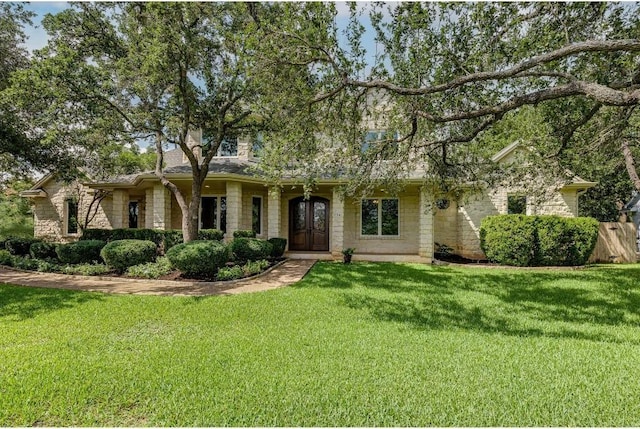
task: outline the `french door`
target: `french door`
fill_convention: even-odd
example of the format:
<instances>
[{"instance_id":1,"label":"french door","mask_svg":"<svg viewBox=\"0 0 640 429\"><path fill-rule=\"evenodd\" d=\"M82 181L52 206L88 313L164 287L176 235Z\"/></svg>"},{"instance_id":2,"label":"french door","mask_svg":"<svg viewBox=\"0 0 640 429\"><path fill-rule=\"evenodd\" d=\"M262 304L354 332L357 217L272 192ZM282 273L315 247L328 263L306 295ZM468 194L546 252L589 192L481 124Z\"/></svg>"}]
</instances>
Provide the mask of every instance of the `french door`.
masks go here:
<instances>
[{"instance_id":1,"label":"french door","mask_svg":"<svg viewBox=\"0 0 640 429\"><path fill-rule=\"evenodd\" d=\"M325 251L329 250L329 226L328 222L329 212L329 200L318 197L312 197L308 200L300 197L290 201L289 208L289 249L301 251Z\"/></svg>"}]
</instances>

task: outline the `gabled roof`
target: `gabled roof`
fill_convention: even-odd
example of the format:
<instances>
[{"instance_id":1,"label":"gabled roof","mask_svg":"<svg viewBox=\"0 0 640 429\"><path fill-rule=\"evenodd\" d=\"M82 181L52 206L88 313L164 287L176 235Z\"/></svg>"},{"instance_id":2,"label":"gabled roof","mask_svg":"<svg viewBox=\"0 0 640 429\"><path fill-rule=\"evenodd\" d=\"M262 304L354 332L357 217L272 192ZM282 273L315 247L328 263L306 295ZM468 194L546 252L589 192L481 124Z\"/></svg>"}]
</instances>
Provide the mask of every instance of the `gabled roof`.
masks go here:
<instances>
[{"instance_id":1,"label":"gabled roof","mask_svg":"<svg viewBox=\"0 0 640 429\"><path fill-rule=\"evenodd\" d=\"M513 142L492 156L491 160L494 162L499 162L503 159L505 158L522 145L518 139L517 141Z\"/></svg>"}]
</instances>

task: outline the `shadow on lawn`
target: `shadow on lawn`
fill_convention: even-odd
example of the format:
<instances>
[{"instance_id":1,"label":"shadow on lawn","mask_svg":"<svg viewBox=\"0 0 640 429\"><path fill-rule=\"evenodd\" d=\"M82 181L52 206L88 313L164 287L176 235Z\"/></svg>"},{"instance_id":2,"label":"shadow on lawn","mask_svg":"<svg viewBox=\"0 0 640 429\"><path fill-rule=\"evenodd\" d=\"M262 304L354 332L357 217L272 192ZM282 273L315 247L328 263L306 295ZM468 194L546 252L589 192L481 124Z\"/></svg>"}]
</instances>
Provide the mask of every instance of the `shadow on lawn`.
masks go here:
<instances>
[{"instance_id":1,"label":"shadow on lawn","mask_svg":"<svg viewBox=\"0 0 640 429\"><path fill-rule=\"evenodd\" d=\"M603 267L578 270L526 270L464 269L397 264L374 264L366 263L347 267L337 264L319 264L307 281L302 283L303 287L324 287L340 289L344 304L351 308L365 310L379 320L404 323L419 329L458 329L518 336L542 336L554 338L571 338L611 342L640 344L640 337L627 328L640 327L640 267Z\"/></svg>"},{"instance_id":2,"label":"shadow on lawn","mask_svg":"<svg viewBox=\"0 0 640 429\"><path fill-rule=\"evenodd\" d=\"M104 298L100 294L53 289L23 287L19 287L7 285L0 285L0 319L5 318L16 320L23 320L33 318L45 313L62 309L71 308L89 301L101 300Z\"/></svg>"}]
</instances>

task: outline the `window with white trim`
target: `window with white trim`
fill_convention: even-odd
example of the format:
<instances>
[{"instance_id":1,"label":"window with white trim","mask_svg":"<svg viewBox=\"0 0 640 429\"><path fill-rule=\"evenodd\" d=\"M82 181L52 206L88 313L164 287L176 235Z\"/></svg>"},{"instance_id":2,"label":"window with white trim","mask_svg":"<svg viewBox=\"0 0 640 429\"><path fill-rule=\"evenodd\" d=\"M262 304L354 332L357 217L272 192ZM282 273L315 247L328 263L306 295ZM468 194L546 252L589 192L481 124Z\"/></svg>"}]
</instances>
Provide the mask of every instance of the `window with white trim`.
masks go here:
<instances>
[{"instance_id":1,"label":"window with white trim","mask_svg":"<svg viewBox=\"0 0 640 429\"><path fill-rule=\"evenodd\" d=\"M217 229L226 232L226 196L201 196L200 219L200 229Z\"/></svg>"},{"instance_id":2,"label":"window with white trim","mask_svg":"<svg viewBox=\"0 0 640 429\"><path fill-rule=\"evenodd\" d=\"M261 229L262 223L262 197L258 196L252 196L252 229L258 236L262 233Z\"/></svg>"},{"instance_id":3,"label":"window with white trim","mask_svg":"<svg viewBox=\"0 0 640 429\"><path fill-rule=\"evenodd\" d=\"M382 159L390 159L396 154L397 146L398 132L391 133L386 130L370 130L365 133L361 149L362 153L365 153L369 151L378 150L381 152Z\"/></svg>"},{"instance_id":4,"label":"window with white trim","mask_svg":"<svg viewBox=\"0 0 640 429\"><path fill-rule=\"evenodd\" d=\"M399 202L397 198L375 198L373 199L363 199L361 206L361 235L366 236L399 236Z\"/></svg>"},{"instance_id":5,"label":"window with white trim","mask_svg":"<svg viewBox=\"0 0 640 429\"><path fill-rule=\"evenodd\" d=\"M238 141L237 137L225 136L218 148L215 157L233 157L238 156ZM211 146L215 137L209 133L203 131L203 139L202 143L203 147L203 155L207 155L206 154Z\"/></svg>"}]
</instances>

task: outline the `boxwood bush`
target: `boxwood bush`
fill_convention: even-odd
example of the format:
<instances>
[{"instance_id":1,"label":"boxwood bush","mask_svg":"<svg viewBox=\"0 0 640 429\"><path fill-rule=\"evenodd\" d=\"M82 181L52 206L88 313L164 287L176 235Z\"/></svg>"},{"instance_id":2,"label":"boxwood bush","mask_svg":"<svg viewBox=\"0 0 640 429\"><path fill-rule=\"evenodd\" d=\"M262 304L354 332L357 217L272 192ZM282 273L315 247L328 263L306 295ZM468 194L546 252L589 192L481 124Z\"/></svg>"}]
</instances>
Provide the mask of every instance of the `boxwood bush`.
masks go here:
<instances>
[{"instance_id":1,"label":"boxwood bush","mask_svg":"<svg viewBox=\"0 0 640 429\"><path fill-rule=\"evenodd\" d=\"M227 246L218 241L210 240L196 240L188 243L178 244L167 251L166 255L173 267L179 270L187 277L204 278L212 278L218 271L228 261L229 252Z\"/></svg>"},{"instance_id":2,"label":"boxwood bush","mask_svg":"<svg viewBox=\"0 0 640 429\"><path fill-rule=\"evenodd\" d=\"M591 218L567 218L554 216L497 215L484 218L480 229L481 247L487 257L491 261L506 265L525 266L565 266L582 265L586 263L596 243L598 231L598 222Z\"/></svg>"},{"instance_id":3,"label":"boxwood bush","mask_svg":"<svg viewBox=\"0 0 640 429\"><path fill-rule=\"evenodd\" d=\"M168 230L125 228L119 229L86 229L83 234L80 240L100 240L108 242L127 239L146 240L154 242L157 246L160 253L164 253L172 247L183 242L183 237L182 230ZM198 232L198 240L216 240L221 241L225 235L222 231L215 229L203 229Z\"/></svg>"},{"instance_id":4,"label":"boxwood bush","mask_svg":"<svg viewBox=\"0 0 640 429\"><path fill-rule=\"evenodd\" d=\"M11 266L13 266L13 257L8 250L0 249L0 265Z\"/></svg>"},{"instance_id":5,"label":"boxwood bush","mask_svg":"<svg viewBox=\"0 0 640 429\"><path fill-rule=\"evenodd\" d=\"M233 232L233 237L236 238L255 238L256 236L256 232L252 230L237 230Z\"/></svg>"},{"instance_id":6,"label":"boxwood bush","mask_svg":"<svg viewBox=\"0 0 640 429\"><path fill-rule=\"evenodd\" d=\"M236 262L261 260L270 257L274 246L269 241L253 238L235 238L230 244L230 249L233 256L233 260Z\"/></svg>"},{"instance_id":7,"label":"boxwood bush","mask_svg":"<svg viewBox=\"0 0 640 429\"><path fill-rule=\"evenodd\" d=\"M286 247L287 241L287 239L283 238L275 237L267 240L268 242L272 244L272 248L271 257L277 258L281 257L284 253Z\"/></svg>"},{"instance_id":8,"label":"boxwood bush","mask_svg":"<svg viewBox=\"0 0 640 429\"><path fill-rule=\"evenodd\" d=\"M119 272L123 272L128 268L132 266L152 262L156 259L156 244L148 240L136 240L128 239L126 240L118 240L110 242L102 248L100 255L107 265Z\"/></svg>"},{"instance_id":9,"label":"boxwood bush","mask_svg":"<svg viewBox=\"0 0 640 429\"><path fill-rule=\"evenodd\" d=\"M57 259L56 248L57 245L53 243L43 242L36 242L31 244L29 252L32 258L43 259L49 258L53 259Z\"/></svg>"},{"instance_id":10,"label":"boxwood bush","mask_svg":"<svg viewBox=\"0 0 640 429\"><path fill-rule=\"evenodd\" d=\"M17 237L10 237L5 242L5 248L13 255L24 256L29 255L30 248L32 244L41 241L35 238Z\"/></svg>"},{"instance_id":11,"label":"boxwood bush","mask_svg":"<svg viewBox=\"0 0 640 429\"><path fill-rule=\"evenodd\" d=\"M60 262L67 264L79 264L97 262L101 262L100 252L107 242L100 240L83 240L77 242L59 245L56 248L56 253Z\"/></svg>"}]
</instances>

